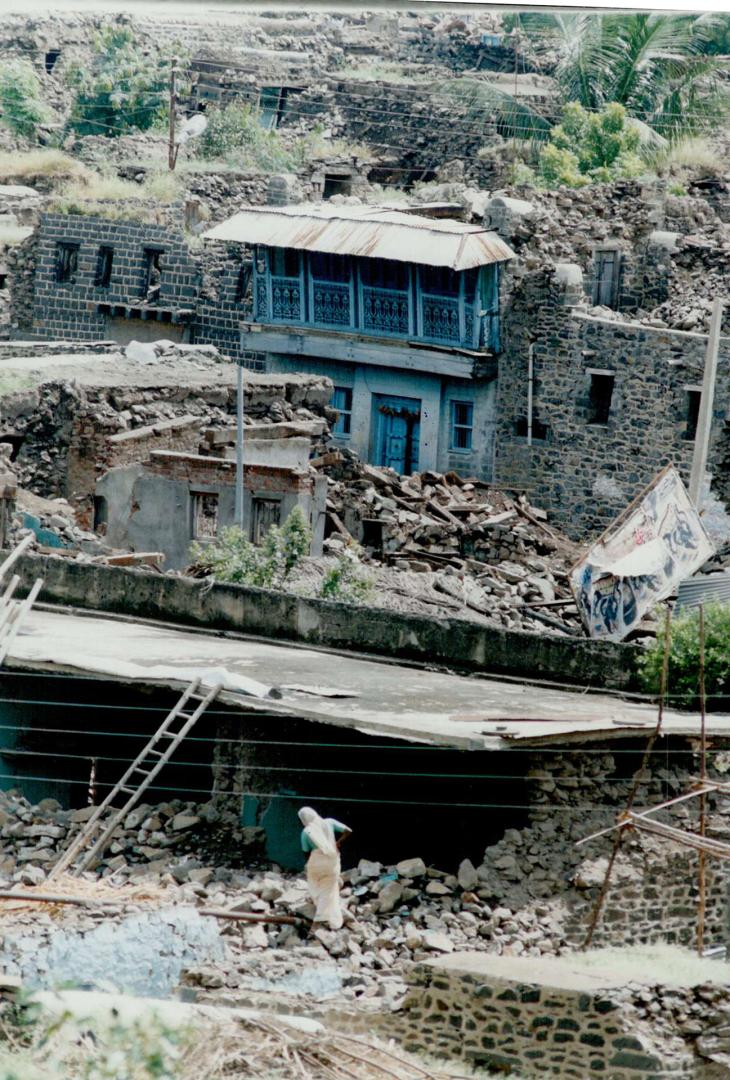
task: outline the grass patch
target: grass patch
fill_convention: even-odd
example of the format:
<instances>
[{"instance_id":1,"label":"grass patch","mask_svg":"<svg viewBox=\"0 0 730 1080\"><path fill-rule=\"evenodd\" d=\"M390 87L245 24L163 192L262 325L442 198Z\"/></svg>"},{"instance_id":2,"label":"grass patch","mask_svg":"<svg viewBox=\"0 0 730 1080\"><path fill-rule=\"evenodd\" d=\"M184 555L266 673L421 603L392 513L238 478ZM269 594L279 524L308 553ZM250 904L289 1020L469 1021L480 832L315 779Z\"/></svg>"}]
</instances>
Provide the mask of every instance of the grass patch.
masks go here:
<instances>
[{"instance_id":1,"label":"grass patch","mask_svg":"<svg viewBox=\"0 0 730 1080\"><path fill-rule=\"evenodd\" d=\"M0 182L24 182L40 177L62 180L82 181L93 176L92 170L78 161L59 150L53 149L37 149L26 153L0 152Z\"/></svg>"},{"instance_id":2,"label":"grass patch","mask_svg":"<svg viewBox=\"0 0 730 1080\"><path fill-rule=\"evenodd\" d=\"M683 178L693 175L708 176L721 176L726 170L726 162L722 154L706 139L697 137L684 139L659 147L645 150L643 156L652 170L660 176Z\"/></svg>"},{"instance_id":3,"label":"grass patch","mask_svg":"<svg viewBox=\"0 0 730 1080\"><path fill-rule=\"evenodd\" d=\"M173 173L161 171L150 172L142 183L122 179L112 174L93 173L83 180L71 182L61 187L56 196L49 205L49 209L56 213L79 214L87 216L102 216L111 220L157 221L159 217L158 207L177 202L181 195L181 182Z\"/></svg>"}]
</instances>

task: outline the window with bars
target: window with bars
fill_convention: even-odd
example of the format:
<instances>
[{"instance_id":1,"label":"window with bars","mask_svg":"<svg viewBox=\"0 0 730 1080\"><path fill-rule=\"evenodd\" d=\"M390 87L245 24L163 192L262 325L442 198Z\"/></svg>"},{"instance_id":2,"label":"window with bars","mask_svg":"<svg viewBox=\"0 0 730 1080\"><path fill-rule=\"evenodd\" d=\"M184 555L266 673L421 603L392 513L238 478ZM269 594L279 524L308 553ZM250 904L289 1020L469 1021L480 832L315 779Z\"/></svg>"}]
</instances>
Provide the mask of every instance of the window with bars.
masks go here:
<instances>
[{"instance_id":1,"label":"window with bars","mask_svg":"<svg viewBox=\"0 0 730 1080\"><path fill-rule=\"evenodd\" d=\"M219 496L217 492L193 492L191 493L192 507L192 535L195 540L212 540L216 538L218 529Z\"/></svg>"},{"instance_id":2,"label":"window with bars","mask_svg":"<svg viewBox=\"0 0 730 1080\"><path fill-rule=\"evenodd\" d=\"M343 387L335 387L332 399L332 407L338 411L338 418L333 428L333 434L340 436L349 436L351 433L351 427L353 392L351 388Z\"/></svg>"},{"instance_id":3,"label":"window with bars","mask_svg":"<svg viewBox=\"0 0 730 1080\"><path fill-rule=\"evenodd\" d=\"M474 406L472 402L458 401L451 401L451 419L450 450L467 451L472 450L473 436L473 414Z\"/></svg>"}]
</instances>

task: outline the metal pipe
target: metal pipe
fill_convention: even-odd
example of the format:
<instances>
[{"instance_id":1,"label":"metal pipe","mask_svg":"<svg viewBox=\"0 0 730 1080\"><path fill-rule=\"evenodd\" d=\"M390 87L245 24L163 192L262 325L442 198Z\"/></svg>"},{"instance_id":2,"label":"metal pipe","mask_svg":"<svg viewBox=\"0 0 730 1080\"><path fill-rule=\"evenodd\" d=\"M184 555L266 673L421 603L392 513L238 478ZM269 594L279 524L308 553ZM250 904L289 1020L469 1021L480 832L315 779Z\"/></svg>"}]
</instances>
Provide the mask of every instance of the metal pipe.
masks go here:
<instances>
[{"instance_id":1,"label":"metal pipe","mask_svg":"<svg viewBox=\"0 0 730 1080\"><path fill-rule=\"evenodd\" d=\"M534 348L534 344L531 343L528 348L528 376L527 399L527 445L532 446L533 416L533 398L534 364L533 358Z\"/></svg>"},{"instance_id":2,"label":"metal pipe","mask_svg":"<svg viewBox=\"0 0 730 1080\"><path fill-rule=\"evenodd\" d=\"M689 496L695 506L699 511L703 484L706 468L711 431L719 349L723 312L723 300L717 297L713 304L711 323L708 337L701 398L689 485Z\"/></svg>"},{"instance_id":3,"label":"metal pipe","mask_svg":"<svg viewBox=\"0 0 730 1080\"><path fill-rule=\"evenodd\" d=\"M237 416L236 439L236 475L234 519L237 526L243 530L244 516L243 510L244 502L244 434L243 430L244 420L244 396L243 367L240 360L237 364Z\"/></svg>"}]
</instances>

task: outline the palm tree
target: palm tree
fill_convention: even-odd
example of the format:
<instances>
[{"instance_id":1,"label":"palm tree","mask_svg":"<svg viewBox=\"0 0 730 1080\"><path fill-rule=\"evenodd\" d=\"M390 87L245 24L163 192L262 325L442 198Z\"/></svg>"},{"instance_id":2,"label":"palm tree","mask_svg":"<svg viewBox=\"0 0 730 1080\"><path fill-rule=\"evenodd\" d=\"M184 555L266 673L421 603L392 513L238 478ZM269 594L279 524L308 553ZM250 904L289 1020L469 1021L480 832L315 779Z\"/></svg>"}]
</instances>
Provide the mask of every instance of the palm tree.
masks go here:
<instances>
[{"instance_id":1,"label":"palm tree","mask_svg":"<svg viewBox=\"0 0 730 1080\"><path fill-rule=\"evenodd\" d=\"M703 130L718 120L728 105L728 85L723 79L722 61L707 52L713 31L717 29L718 17L713 15L607 14L582 13L553 15L559 54L555 74L567 100L576 100L589 109L598 109L610 102L622 103L629 114L659 133L671 139ZM522 16L523 29L530 35L530 15Z\"/></svg>"}]
</instances>

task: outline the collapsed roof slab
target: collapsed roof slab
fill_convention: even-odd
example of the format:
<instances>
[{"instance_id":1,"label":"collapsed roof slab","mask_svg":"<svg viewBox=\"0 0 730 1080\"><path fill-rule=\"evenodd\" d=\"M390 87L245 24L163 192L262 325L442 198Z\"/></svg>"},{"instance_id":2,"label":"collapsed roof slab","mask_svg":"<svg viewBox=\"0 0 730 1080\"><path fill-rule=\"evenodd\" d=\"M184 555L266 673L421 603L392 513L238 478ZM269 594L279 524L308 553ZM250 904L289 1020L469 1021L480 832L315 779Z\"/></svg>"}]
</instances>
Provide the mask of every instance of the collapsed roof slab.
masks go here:
<instances>
[{"instance_id":1,"label":"collapsed roof slab","mask_svg":"<svg viewBox=\"0 0 730 1080\"><path fill-rule=\"evenodd\" d=\"M236 636L72 611L32 610L23 633L17 637L6 665L22 669L91 674L115 681L177 686L187 685L193 677L224 683L222 700L243 710L303 719L424 744L480 750L509 750L516 742L537 746L559 740L562 746L599 739L636 738L645 740L656 724L656 706L606 694L590 694L536 686L527 683L457 675L352 655ZM694 715L665 710L664 732L690 738L699 736L699 719ZM730 715L714 714L707 718L708 736L730 737Z\"/></svg>"}]
</instances>

